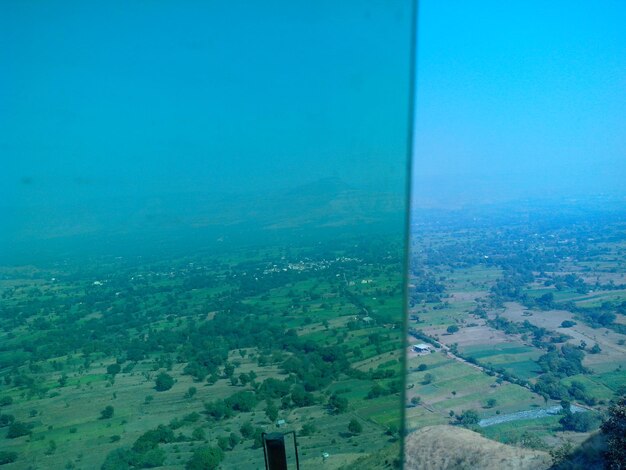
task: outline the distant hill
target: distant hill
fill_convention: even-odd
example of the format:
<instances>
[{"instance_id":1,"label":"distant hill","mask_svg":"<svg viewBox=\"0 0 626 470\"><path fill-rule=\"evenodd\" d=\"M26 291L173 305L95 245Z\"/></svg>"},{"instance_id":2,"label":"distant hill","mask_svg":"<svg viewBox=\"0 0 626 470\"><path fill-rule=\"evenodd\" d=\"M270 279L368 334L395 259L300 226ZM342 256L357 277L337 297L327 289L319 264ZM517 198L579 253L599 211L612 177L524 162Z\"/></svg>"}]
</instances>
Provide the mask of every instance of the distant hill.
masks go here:
<instances>
[{"instance_id":1,"label":"distant hill","mask_svg":"<svg viewBox=\"0 0 626 470\"><path fill-rule=\"evenodd\" d=\"M421 428L407 436L405 443L405 470L468 470L472 469L491 470L540 470L550 468L551 460L549 453L506 445L488 439L477 433L464 428L444 425Z\"/></svg>"}]
</instances>

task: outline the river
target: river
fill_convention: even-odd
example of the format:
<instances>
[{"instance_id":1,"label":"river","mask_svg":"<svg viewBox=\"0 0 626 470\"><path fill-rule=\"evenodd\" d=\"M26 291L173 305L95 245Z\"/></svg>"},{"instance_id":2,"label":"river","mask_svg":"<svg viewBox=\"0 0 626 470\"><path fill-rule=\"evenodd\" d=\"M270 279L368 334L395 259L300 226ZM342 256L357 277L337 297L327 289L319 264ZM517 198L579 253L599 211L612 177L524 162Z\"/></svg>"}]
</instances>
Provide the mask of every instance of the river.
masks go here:
<instances>
[{"instance_id":1,"label":"river","mask_svg":"<svg viewBox=\"0 0 626 470\"><path fill-rule=\"evenodd\" d=\"M488 418L480 420L478 424L481 427L485 427L506 422L521 420L536 419L554 415L557 415L562 412L563 408L559 405L553 407L538 409L522 411L508 414L498 415ZM572 413L589 411L581 407L575 405L571 405L570 409Z\"/></svg>"}]
</instances>

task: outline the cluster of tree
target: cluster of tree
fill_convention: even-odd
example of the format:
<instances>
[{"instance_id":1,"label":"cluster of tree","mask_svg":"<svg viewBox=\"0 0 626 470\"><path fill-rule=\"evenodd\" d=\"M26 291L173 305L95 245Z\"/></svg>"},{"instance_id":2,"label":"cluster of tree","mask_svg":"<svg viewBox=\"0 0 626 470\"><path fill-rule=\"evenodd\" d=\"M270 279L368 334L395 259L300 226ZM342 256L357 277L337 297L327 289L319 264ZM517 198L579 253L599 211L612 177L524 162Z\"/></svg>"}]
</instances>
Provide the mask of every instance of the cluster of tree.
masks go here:
<instances>
[{"instance_id":1,"label":"cluster of tree","mask_svg":"<svg viewBox=\"0 0 626 470\"><path fill-rule=\"evenodd\" d=\"M626 334L626 329L623 324L615 323L616 318L616 312L619 313L625 314L626 310L626 302L618 303L608 302L604 302L598 307L579 307L575 305L568 305L568 310L572 311L585 320L585 322L594 328L611 328L619 333Z\"/></svg>"},{"instance_id":2,"label":"cluster of tree","mask_svg":"<svg viewBox=\"0 0 626 470\"><path fill-rule=\"evenodd\" d=\"M562 426L564 431L587 432L594 430L600 425L601 419L595 412L582 412L572 413L569 409L566 409L563 417L558 421Z\"/></svg>"},{"instance_id":3,"label":"cluster of tree","mask_svg":"<svg viewBox=\"0 0 626 470\"><path fill-rule=\"evenodd\" d=\"M6 434L6 438L10 439L14 439L19 437L26 436L32 434L33 425L28 423L21 422L13 419L8 426L8 429ZM2 415L7 416L13 417L10 415Z\"/></svg>"},{"instance_id":4,"label":"cluster of tree","mask_svg":"<svg viewBox=\"0 0 626 470\"><path fill-rule=\"evenodd\" d=\"M15 462L16 461L18 457L18 453L13 451L0 451L0 465L2 465Z\"/></svg>"},{"instance_id":5,"label":"cluster of tree","mask_svg":"<svg viewBox=\"0 0 626 470\"><path fill-rule=\"evenodd\" d=\"M174 435L173 430L167 426L160 425L156 429L150 430L141 435L134 443L131 448L119 448L112 451L108 454L100 470L138 469L158 467L163 465L165 461L166 455L165 451L159 447L160 444L165 443L177 442L178 440Z\"/></svg>"},{"instance_id":6,"label":"cluster of tree","mask_svg":"<svg viewBox=\"0 0 626 470\"><path fill-rule=\"evenodd\" d=\"M437 348L440 348L441 346L438 342L426 334L421 330L413 328L409 328L409 335L421 341L432 345Z\"/></svg>"},{"instance_id":7,"label":"cluster of tree","mask_svg":"<svg viewBox=\"0 0 626 470\"><path fill-rule=\"evenodd\" d=\"M371 387L366 396L367 399L374 399L383 396L400 393L402 389L403 382L400 380L393 380L388 382L386 386L384 386L380 383L376 383Z\"/></svg>"},{"instance_id":8,"label":"cluster of tree","mask_svg":"<svg viewBox=\"0 0 626 470\"><path fill-rule=\"evenodd\" d=\"M554 347L550 348L548 352L540 357L537 361L544 372L553 374L558 377L571 376L588 372L582 364L584 357L583 351L579 348L566 344L562 345L560 349Z\"/></svg>"},{"instance_id":9,"label":"cluster of tree","mask_svg":"<svg viewBox=\"0 0 626 470\"><path fill-rule=\"evenodd\" d=\"M479 423L480 419L478 412L470 409L471 410L465 410L461 412L461 414L455 416L456 422L462 426L470 428L475 427Z\"/></svg>"},{"instance_id":10,"label":"cluster of tree","mask_svg":"<svg viewBox=\"0 0 626 470\"><path fill-rule=\"evenodd\" d=\"M626 396L622 396L616 403L613 403L609 409L608 418L602 425L601 430L607 441L607 448L605 453L605 457L607 462L607 468L614 469L618 469L623 468L626 461Z\"/></svg>"},{"instance_id":11,"label":"cluster of tree","mask_svg":"<svg viewBox=\"0 0 626 470\"><path fill-rule=\"evenodd\" d=\"M445 291L445 285L441 282L433 275L421 269L413 268L412 273L414 277L412 280L412 287L409 296L409 307L412 307L421 303L421 302L432 303L440 302Z\"/></svg>"},{"instance_id":12,"label":"cluster of tree","mask_svg":"<svg viewBox=\"0 0 626 470\"><path fill-rule=\"evenodd\" d=\"M213 470L217 469L224 458L224 453L220 447L204 446L195 450L191 458L185 466L186 470Z\"/></svg>"},{"instance_id":13,"label":"cluster of tree","mask_svg":"<svg viewBox=\"0 0 626 470\"><path fill-rule=\"evenodd\" d=\"M495 318L487 320L487 324L493 328L501 330L508 334L521 334L525 338L532 334L532 343L535 347L542 348L549 348L554 344L563 343L572 337L562 333L551 331L545 328L534 325L527 320L520 322L514 322L498 315Z\"/></svg>"},{"instance_id":14,"label":"cluster of tree","mask_svg":"<svg viewBox=\"0 0 626 470\"><path fill-rule=\"evenodd\" d=\"M165 372L161 372L156 378L155 383L155 387L156 391L163 392L161 391L166 391L172 388L175 382L174 378Z\"/></svg>"}]
</instances>

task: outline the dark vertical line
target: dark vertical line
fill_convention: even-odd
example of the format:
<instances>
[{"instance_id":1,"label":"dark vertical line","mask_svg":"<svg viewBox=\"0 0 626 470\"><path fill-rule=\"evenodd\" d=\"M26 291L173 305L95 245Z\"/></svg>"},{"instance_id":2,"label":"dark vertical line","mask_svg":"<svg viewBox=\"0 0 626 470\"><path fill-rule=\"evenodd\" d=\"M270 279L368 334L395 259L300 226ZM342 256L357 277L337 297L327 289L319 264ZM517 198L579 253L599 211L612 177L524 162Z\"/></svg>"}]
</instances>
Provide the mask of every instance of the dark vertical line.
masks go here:
<instances>
[{"instance_id":1,"label":"dark vertical line","mask_svg":"<svg viewBox=\"0 0 626 470\"><path fill-rule=\"evenodd\" d=\"M266 469L268 469L269 468L268 459L267 453L265 435L267 434L264 432L262 432L263 449L264 453L264 460Z\"/></svg>"},{"instance_id":2,"label":"dark vertical line","mask_svg":"<svg viewBox=\"0 0 626 470\"><path fill-rule=\"evenodd\" d=\"M418 0L410 0L411 25L409 51L410 55L408 110L407 123L408 123L406 151L405 208L404 245L403 274L404 278L403 287L403 328L401 341L402 353L402 370L404 374L402 382L403 386L401 395L400 456L402 467L404 469L404 462L406 430L406 410L408 365L407 352L408 319L409 271L411 251L411 225L412 177L414 142L415 111L416 106L417 48L417 33L419 8Z\"/></svg>"},{"instance_id":3,"label":"dark vertical line","mask_svg":"<svg viewBox=\"0 0 626 470\"><path fill-rule=\"evenodd\" d=\"M295 455L296 459L296 470L300 470L299 462L298 447L297 443L296 432L292 430L294 442Z\"/></svg>"}]
</instances>

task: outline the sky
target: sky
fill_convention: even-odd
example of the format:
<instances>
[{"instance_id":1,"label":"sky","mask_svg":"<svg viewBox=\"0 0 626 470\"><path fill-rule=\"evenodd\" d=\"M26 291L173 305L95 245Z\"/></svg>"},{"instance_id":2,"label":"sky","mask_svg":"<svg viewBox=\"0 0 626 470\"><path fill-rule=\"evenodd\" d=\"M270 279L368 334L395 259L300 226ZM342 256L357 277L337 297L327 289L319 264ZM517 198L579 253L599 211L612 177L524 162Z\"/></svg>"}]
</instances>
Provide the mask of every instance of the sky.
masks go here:
<instances>
[{"instance_id":1,"label":"sky","mask_svg":"<svg viewBox=\"0 0 626 470\"><path fill-rule=\"evenodd\" d=\"M415 152L413 171L413 198L417 204L484 202L527 197L577 196L598 193L624 193L626 176L626 2L617 0L587 1L457 1L421 0L419 4Z\"/></svg>"},{"instance_id":2,"label":"sky","mask_svg":"<svg viewBox=\"0 0 626 470\"><path fill-rule=\"evenodd\" d=\"M4 207L5 234L8 220L16 234L41 230L54 218L63 231L70 223L78 230L113 222L112 215L131 218L139 213L159 212L165 198L189 194L252 194L263 200L263 192L294 187L326 178L339 178L350 186L404 193L409 143L411 17L410 2L387 3L374 0L322 1L183 1L31 2L7 0L0 3L0 149L0 206Z\"/></svg>"}]
</instances>

